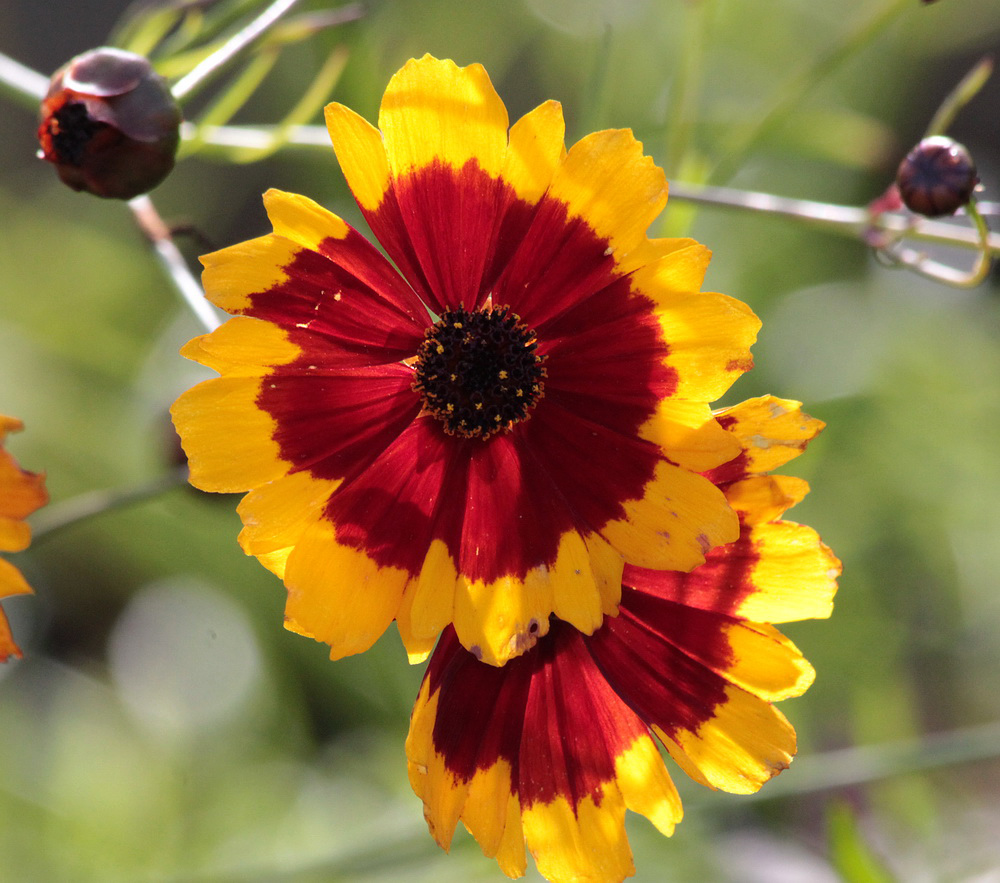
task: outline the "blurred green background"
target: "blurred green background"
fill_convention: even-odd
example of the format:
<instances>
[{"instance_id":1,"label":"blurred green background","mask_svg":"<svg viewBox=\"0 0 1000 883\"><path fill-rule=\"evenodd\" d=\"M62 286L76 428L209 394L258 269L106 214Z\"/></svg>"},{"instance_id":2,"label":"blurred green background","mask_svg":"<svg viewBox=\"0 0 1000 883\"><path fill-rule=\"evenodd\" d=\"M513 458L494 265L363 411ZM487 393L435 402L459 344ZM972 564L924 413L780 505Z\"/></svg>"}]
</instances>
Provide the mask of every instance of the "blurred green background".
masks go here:
<instances>
[{"instance_id":1,"label":"blurred green background","mask_svg":"<svg viewBox=\"0 0 1000 883\"><path fill-rule=\"evenodd\" d=\"M800 733L800 759L754 799L706 792L674 769L688 815L672 839L662 839L642 817L629 819L639 881L1000 880L1000 307L996 278L972 291L953 290L880 264L862 243L777 218L673 202L661 229L690 232L715 251L707 286L746 300L764 320L754 371L736 385L727 402L766 392L802 400L829 428L791 470L811 480L812 494L791 516L815 526L846 566L833 619L786 627L819 673L809 694L781 705ZM180 488L55 532L14 557L38 593L4 603L27 658L0 668L0 881L454 881L503 879L462 831L448 857L432 843L406 779L403 740L422 669L408 667L394 631L366 656L331 664L323 646L283 631L283 586L237 547L236 499ZM364 18L291 47L238 119L249 124L279 121L335 46L351 51L335 97L373 120L387 79L408 58L426 52L485 64L514 118L548 97L564 102L570 143L596 127L630 126L671 176L862 206L881 192L943 97L982 54L1000 46L1000 0L895 0L699 0L372 0ZM36 158L33 113L5 97L0 132L0 411L26 421L9 446L25 467L46 472L54 503L97 489L140 486L170 471L176 447L165 410L177 394L204 376L176 350L201 329L177 301L124 206L71 192ZM168 221L195 226L214 247L267 232L259 194L271 186L304 193L361 224L331 150L286 150L258 164L238 165L200 156L184 160L153 196ZM105 43L125 3L7 0L0 4L0 51L48 74L72 55ZM989 200L1000 195L1000 82L997 77L960 116L950 132L973 151ZM889 9L897 10L874 40L830 64L829 74L793 102L795 84L844 47L851 34ZM782 125L738 150L769 108L785 100L790 110ZM941 258L967 265L970 253L943 253ZM204 245L181 239L191 260ZM302 0L301 11L334 6Z\"/></svg>"}]
</instances>

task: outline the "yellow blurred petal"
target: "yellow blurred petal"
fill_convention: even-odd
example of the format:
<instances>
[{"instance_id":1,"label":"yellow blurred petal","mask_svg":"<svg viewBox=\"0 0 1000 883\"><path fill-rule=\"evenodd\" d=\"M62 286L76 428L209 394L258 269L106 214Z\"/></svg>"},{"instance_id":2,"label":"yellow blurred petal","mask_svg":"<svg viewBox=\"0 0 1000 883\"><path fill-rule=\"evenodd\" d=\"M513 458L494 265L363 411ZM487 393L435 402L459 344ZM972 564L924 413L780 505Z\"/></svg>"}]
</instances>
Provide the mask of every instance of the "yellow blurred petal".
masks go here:
<instances>
[{"instance_id":1,"label":"yellow blurred petal","mask_svg":"<svg viewBox=\"0 0 1000 883\"><path fill-rule=\"evenodd\" d=\"M273 419L255 405L262 379L253 377L225 377L205 381L180 396L170 410L189 462L191 483L202 490L220 492L241 492L277 479L286 473L290 464L280 459L278 444L271 439L276 427Z\"/></svg>"},{"instance_id":2,"label":"yellow blurred petal","mask_svg":"<svg viewBox=\"0 0 1000 883\"><path fill-rule=\"evenodd\" d=\"M305 196L289 193L272 188L265 193L263 199L264 205L275 234L289 240L306 249L318 251L322 242L327 238L344 239L349 231L348 225L341 219Z\"/></svg>"},{"instance_id":3,"label":"yellow blurred petal","mask_svg":"<svg viewBox=\"0 0 1000 883\"><path fill-rule=\"evenodd\" d=\"M812 528L786 521L757 525L752 529L751 540L760 555L749 578L756 590L743 601L736 613L755 622L778 623L813 618L827 618L831 613L841 567L837 559Z\"/></svg>"},{"instance_id":4,"label":"yellow blurred petal","mask_svg":"<svg viewBox=\"0 0 1000 883\"><path fill-rule=\"evenodd\" d=\"M682 730L664 740L672 756L685 767L693 766L710 786L732 793L747 794L756 792L765 782L788 767L796 750L795 732L783 715L769 703L735 686L727 686L725 700L714 709L714 715L694 732ZM678 755L678 751L687 757L682 761Z\"/></svg>"},{"instance_id":5,"label":"yellow blurred petal","mask_svg":"<svg viewBox=\"0 0 1000 883\"><path fill-rule=\"evenodd\" d=\"M705 472L730 460L739 455L742 449L738 440L715 420L707 403L668 397L659 402L656 413L640 429L640 435L660 446L666 456L675 463L695 472Z\"/></svg>"},{"instance_id":6,"label":"yellow blurred petal","mask_svg":"<svg viewBox=\"0 0 1000 883\"><path fill-rule=\"evenodd\" d=\"M673 464L660 462L643 498L624 502L626 518L607 523L601 530L601 534L620 551L628 563L653 569L688 571L705 562L705 553L715 546L734 541L739 535L738 519L720 491L708 480Z\"/></svg>"},{"instance_id":7,"label":"yellow blurred petal","mask_svg":"<svg viewBox=\"0 0 1000 883\"><path fill-rule=\"evenodd\" d=\"M608 240L612 251L624 260L629 252L645 241L645 232L664 207L667 199L667 184L664 174L648 156L643 155L642 146L629 130L605 130L587 136L572 147L554 176L548 195L566 204L569 218L580 217L599 238Z\"/></svg>"},{"instance_id":8,"label":"yellow blurred petal","mask_svg":"<svg viewBox=\"0 0 1000 883\"><path fill-rule=\"evenodd\" d=\"M363 209L375 210L381 202L390 186L389 169L381 133L355 112L337 103L332 103L325 108L325 119L337 158L349 186L356 200Z\"/></svg>"},{"instance_id":9,"label":"yellow blurred petal","mask_svg":"<svg viewBox=\"0 0 1000 883\"><path fill-rule=\"evenodd\" d=\"M379 566L363 552L337 542L333 526L326 520L311 524L288 557L284 579L288 594L285 611L287 628L330 645L332 660L368 650L383 633L396 616L408 577L407 571L396 568Z\"/></svg>"},{"instance_id":10,"label":"yellow blurred petal","mask_svg":"<svg viewBox=\"0 0 1000 883\"><path fill-rule=\"evenodd\" d=\"M29 546L31 538L31 530L28 524L20 519L0 517L0 551L9 552L21 551ZM7 489L1 489L1 494Z\"/></svg>"},{"instance_id":11,"label":"yellow blurred petal","mask_svg":"<svg viewBox=\"0 0 1000 883\"><path fill-rule=\"evenodd\" d=\"M547 101L524 116L511 127L509 134L509 142L502 174L503 179L512 186L519 197L532 204L537 203L547 189L558 166L565 154L565 124L560 103L553 101Z\"/></svg>"},{"instance_id":12,"label":"yellow blurred petal","mask_svg":"<svg viewBox=\"0 0 1000 883\"><path fill-rule=\"evenodd\" d=\"M439 60L427 55L418 60L412 59L390 79L378 114L391 176L398 177L437 162L458 169L471 159L490 176L500 176L506 152L508 121L507 113L484 68L476 63L460 69L452 60Z\"/></svg>"},{"instance_id":13,"label":"yellow blurred petal","mask_svg":"<svg viewBox=\"0 0 1000 883\"><path fill-rule=\"evenodd\" d=\"M33 591L21 573L19 569L4 559L0 559L0 598L24 594L32 594Z\"/></svg>"}]
</instances>

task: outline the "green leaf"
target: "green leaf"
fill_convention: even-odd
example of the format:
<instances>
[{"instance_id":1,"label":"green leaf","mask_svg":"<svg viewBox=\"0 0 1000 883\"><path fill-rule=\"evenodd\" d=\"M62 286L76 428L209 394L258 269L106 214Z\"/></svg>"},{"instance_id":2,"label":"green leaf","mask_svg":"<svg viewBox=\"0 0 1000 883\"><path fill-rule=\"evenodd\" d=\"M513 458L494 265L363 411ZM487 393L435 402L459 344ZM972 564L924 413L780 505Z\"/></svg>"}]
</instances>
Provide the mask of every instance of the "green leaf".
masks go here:
<instances>
[{"instance_id":1,"label":"green leaf","mask_svg":"<svg viewBox=\"0 0 1000 883\"><path fill-rule=\"evenodd\" d=\"M827 817L830 857L835 869L845 883L894 883L895 878L867 843L859 828L855 815L847 804L835 801L829 808Z\"/></svg>"}]
</instances>

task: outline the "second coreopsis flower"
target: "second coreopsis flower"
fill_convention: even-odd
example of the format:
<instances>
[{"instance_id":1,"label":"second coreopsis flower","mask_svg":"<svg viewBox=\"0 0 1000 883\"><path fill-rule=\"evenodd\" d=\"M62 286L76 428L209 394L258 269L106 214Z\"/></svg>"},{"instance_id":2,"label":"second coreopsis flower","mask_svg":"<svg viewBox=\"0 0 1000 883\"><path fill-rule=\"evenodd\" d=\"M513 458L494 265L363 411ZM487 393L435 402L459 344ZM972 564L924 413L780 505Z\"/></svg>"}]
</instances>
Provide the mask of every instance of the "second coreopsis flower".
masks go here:
<instances>
[{"instance_id":1,"label":"second coreopsis flower","mask_svg":"<svg viewBox=\"0 0 1000 883\"><path fill-rule=\"evenodd\" d=\"M0 415L0 552L16 552L27 548L31 537L30 527L23 521L28 515L46 503L48 498L44 483L44 476L23 470L16 461L2 446L7 434L22 429L24 425L17 419ZM31 589L19 570L8 561L0 559L0 599L16 595L31 593ZM12 656L20 658L21 652L14 640L6 617L0 607L0 662L5 662Z\"/></svg>"},{"instance_id":2,"label":"second coreopsis flower","mask_svg":"<svg viewBox=\"0 0 1000 883\"><path fill-rule=\"evenodd\" d=\"M264 200L274 232L205 257L206 296L237 317L182 351L222 374L181 396L173 410L196 487L243 493L241 546L285 580L287 627L330 644L333 658L365 650L395 618L411 656L426 654L443 628L453 623L459 642L484 661L499 665L523 652L549 630L551 613L589 635L618 610L623 565L686 571L701 563L709 550L738 536L737 518L718 487L700 474L734 457L739 448L708 408L751 363L749 349L760 323L744 303L700 289L710 252L691 239L648 239L646 230L666 204L666 179L628 130L598 131L565 150L562 109L548 101L509 127L507 114L484 69L426 57L409 62L389 81L376 128L340 104L326 108L333 146L354 196L389 260L345 222L304 197L270 190Z\"/></svg>"},{"instance_id":3,"label":"second coreopsis flower","mask_svg":"<svg viewBox=\"0 0 1000 883\"><path fill-rule=\"evenodd\" d=\"M626 808L643 814L667 836L682 817L681 802L654 741L654 735L684 771L704 786L748 794L788 766L795 752L795 731L772 703L801 693L813 682L813 668L772 624L829 615L840 564L812 529L780 518L784 511L804 496L808 486L796 477L764 475L798 453L823 424L802 414L797 403L766 397L720 412L720 421L741 442L743 453L709 475L740 514L740 539L709 552L705 563L688 574L626 566L620 612L590 636L559 622L530 650L500 669L482 664L447 631L432 656L413 713L407 747L410 779L436 841L447 849L459 819L510 877L524 873L526 844L543 876L555 882L617 883L635 872L623 822Z\"/></svg>"}]
</instances>

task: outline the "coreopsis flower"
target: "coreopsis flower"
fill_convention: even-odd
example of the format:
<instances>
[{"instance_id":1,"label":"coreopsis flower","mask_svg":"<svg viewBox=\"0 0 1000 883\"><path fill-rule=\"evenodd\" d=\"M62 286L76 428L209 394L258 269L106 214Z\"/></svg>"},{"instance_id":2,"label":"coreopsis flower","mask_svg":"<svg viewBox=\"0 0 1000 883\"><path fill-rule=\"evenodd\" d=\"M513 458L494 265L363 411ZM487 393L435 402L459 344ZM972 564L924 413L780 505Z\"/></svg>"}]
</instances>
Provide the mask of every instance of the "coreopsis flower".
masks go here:
<instances>
[{"instance_id":1,"label":"coreopsis flower","mask_svg":"<svg viewBox=\"0 0 1000 883\"><path fill-rule=\"evenodd\" d=\"M44 476L23 470L16 461L2 446L7 433L22 430L23 424L17 419L0 415L0 552L19 552L29 545L31 536L30 528L23 520L31 513L47 502L48 497L44 485ZM31 589L18 569L8 561L0 559L0 599L20 594L31 594ZM0 662L5 662L12 656L21 658L21 652L14 640L6 617L0 607Z\"/></svg>"},{"instance_id":2,"label":"coreopsis flower","mask_svg":"<svg viewBox=\"0 0 1000 883\"><path fill-rule=\"evenodd\" d=\"M780 519L783 512L806 494L807 484L798 478L763 474L796 456L823 425L801 413L798 403L765 397L720 412L719 420L744 446L740 456L708 474L740 514L740 539L709 551L706 562L688 574L626 566L620 612L590 636L558 621L531 650L499 669L480 663L447 629L432 656L414 708L406 747L411 784L423 803L431 834L447 850L459 819L509 876L520 876L526 868L525 844L543 875L553 881L618 881L635 872L624 826L626 808L646 815L663 834L670 835L683 814L680 800L653 739L655 735L686 774L707 787L748 794L788 766L795 751L795 731L772 702L801 694L813 681L814 669L772 624L829 615L840 564L811 528Z\"/></svg>"},{"instance_id":3,"label":"coreopsis flower","mask_svg":"<svg viewBox=\"0 0 1000 883\"><path fill-rule=\"evenodd\" d=\"M395 618L411 657L424 658L449 623L463 646L488 663L501 664L525 651L550 629L551 614L589 635L619 606L623 565L686 571L702 563L708 550L737 538L739 521L720 490L701 473L733 458L739 446L712 416L709 405L747 368L759 321L744 303L700 288L711 253L692 239L648 239L646 230L666 204L667 181L629 130L598 131L565 150L562 108L547 101L508 128L507 112L483 68L426 57L408 62L391 80L382 101L378 129L339 103L327 106L326 119L337 157L358 204L389 260L345 222L305 197L271 190L263 199L274 232L204 257L206 295L236 317L181 351L222 374L183 394L172 409L196 486L214 492L249 492L240 505L242 547L283 578L288 591L286 625L330 645L333 658L367 649Z\"/></svg>"}]
</instances>

